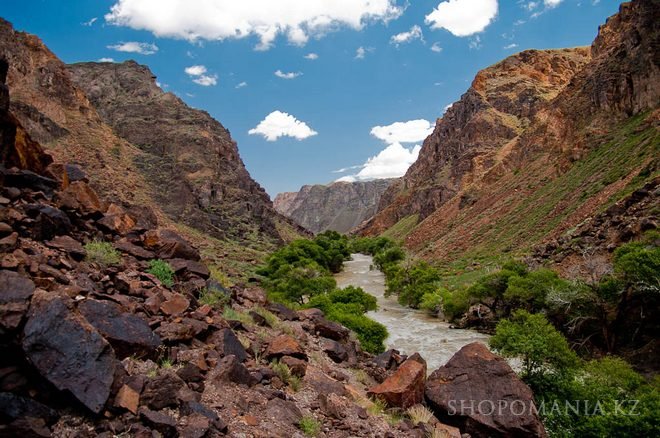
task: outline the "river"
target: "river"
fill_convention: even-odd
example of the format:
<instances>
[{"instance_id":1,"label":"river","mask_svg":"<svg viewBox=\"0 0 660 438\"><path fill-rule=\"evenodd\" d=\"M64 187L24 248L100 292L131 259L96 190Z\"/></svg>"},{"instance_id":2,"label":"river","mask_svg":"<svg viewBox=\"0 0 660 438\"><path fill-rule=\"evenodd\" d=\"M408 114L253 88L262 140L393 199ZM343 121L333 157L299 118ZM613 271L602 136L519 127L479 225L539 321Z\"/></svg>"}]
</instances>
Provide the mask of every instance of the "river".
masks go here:
<instances>
[{"instance_id":1,"label":"river","mask_svg":"<svg viewBox=\"0 0 660 438\"><path fill-rule=\"evenodd\" d=\"M369 270L372 263L372 257L360 254L352 254L352 260L344 263L344 270L335 276L338 286L342 288L351 285L361 288L377 298L378 310L368 313L369 317L385 325L389 333L386 343L387 348L394 348L407 355L417 352L426 360L430 372L443 365L461 348L465 345L475 341L487 342L488 336L471 330L453 329L449 328L449 324L429 315L425 312L408 308L398 304L395 296L385 297L385 278L383 273L375 269Z\"/></svg>"}]
</instances>

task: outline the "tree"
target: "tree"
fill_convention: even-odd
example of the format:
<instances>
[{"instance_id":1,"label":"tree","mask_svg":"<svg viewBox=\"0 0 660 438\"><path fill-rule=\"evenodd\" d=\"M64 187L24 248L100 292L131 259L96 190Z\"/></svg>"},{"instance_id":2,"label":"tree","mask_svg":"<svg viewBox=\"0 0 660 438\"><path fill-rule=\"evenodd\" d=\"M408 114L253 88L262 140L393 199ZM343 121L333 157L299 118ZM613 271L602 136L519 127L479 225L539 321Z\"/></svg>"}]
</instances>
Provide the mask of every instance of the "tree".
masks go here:
<instances>
[{"instance_id":1,"label":"tree","mask_svg":"<svg viewBox=\"0 0 660 438\"><path fill-rule=\"evenodd\" d=\"M548 373L561 373L575 368L579 362L577 356L570 348L566 340L542 314L531 314L523 310L517 310L509 320L501 320L497 325L495 335L489 339L490 346L503 356L511 358L521 358L523 367L522 377L529 383L533 383L536 378L542 377Z\"/></svg>"}]
</instances>

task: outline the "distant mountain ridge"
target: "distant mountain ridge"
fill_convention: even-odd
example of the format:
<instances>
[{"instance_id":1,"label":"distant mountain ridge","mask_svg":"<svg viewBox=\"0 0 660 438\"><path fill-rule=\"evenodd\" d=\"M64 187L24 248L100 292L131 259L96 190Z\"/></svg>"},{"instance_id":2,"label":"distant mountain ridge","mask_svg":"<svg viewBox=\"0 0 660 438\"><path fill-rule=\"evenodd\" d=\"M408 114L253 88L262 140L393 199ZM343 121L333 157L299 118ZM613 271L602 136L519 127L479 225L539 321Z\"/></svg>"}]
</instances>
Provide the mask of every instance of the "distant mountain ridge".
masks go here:
<instances>
[{"instance_id":1,"label":"distant mountain ridge","mask_svg":"<svg viewBox=\"0 0 660 438\"><path fill-rule=\"evenodd\" d=\"M283 215L287 216L305 228L314 233L332 230L342 233L347 233L360 224L371 217L376 211L382 195L385 191L396 179L381 179L379 180L352 182L336 182L326 185L305 185L297 192L287 192L278 194L274 201L274 208Z\"/></svg>"}]
</instances>

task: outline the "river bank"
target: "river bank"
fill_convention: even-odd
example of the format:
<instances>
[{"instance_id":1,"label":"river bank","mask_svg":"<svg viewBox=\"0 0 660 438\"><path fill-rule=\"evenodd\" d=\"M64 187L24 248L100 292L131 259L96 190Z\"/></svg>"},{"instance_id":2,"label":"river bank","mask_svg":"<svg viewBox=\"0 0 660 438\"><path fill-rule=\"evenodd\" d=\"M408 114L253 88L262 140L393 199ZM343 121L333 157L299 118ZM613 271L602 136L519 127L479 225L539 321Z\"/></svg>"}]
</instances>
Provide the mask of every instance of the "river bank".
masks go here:
<instances>
[{"instance_id":1,"label":"river bank","mask_svg":"<svg viewBox=\"0 0 660 438\"><path fill-rule=\"evenodd\" d=\"M375 269L371 270L372 260L371 256L360 254L352 254L352 260L345 262L343 271L335 275L338 287L342 288L351 285L362 288L366 292L376 297L379 310L367 313L369 317L385 325L389 333L386 343L387 348L394 348L406 354L420 353L427 361L429 370L433 370L444 364L462 347L472 342L479 341L486 343L488 339L487 335L470 330L451 329L449 324L431 316L422 311L401 306L394 296L385 297L385 277L383 273Z\"/></svg>"}]
</instances>

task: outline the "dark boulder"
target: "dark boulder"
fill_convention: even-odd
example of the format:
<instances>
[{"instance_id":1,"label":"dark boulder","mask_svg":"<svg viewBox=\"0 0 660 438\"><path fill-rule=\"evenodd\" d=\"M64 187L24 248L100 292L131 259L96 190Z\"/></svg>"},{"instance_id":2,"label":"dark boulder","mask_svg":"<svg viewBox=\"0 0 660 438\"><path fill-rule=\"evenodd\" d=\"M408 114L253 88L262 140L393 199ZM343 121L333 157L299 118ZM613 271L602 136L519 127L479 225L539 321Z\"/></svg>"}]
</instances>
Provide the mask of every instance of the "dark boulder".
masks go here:
<instances>
[{"instance_id":1,"label":"dark boulder","mask_svg":"<svg viewBox=\"0 0 660 438\"><path fill-rule=\"evenodd\" d=\"M147 406L151 409L158 410L168 407L172 407L178 405L177 392L186 384L183 380L173 372L167 372L150 379L146 382L144 389L141 395L140 403Z\"/></svg>"},{"instance_id":2,"label":"dark boulder","mask_svg":"<svg viewBox=\"0 0 660 438\"><path fill-rule=\"evenodd\" d=\"M433 372L427 380L425 394L428 406L432 409L438 419L476 437L545 437L546 433L534 407L533 394L527 385L522 382L504 359L490 352L484 344L476 342L465 346L458 352L442 367Z\"/></svg>"},{"instance_id":3,"label":"dark boulder","mask_svg":"<svg viewBox=\"0 0 660 438\"><path fill-rule=\"evenodd\" d=\"M322 346L323 350L335 363L340 363L348 360L348 353L346 349L342 344L336 341L329 339L322 339Z\"/></svg>"},{"instance_id":4,"label":"dark boulder","mask_svg":"<svg viewBox=\"0 0 660 438\"><path fill-rule=\"evenodd\" d=\"M109 343L99 334L97 330L82 317L72 312L68 307L64 298L45 292L37 291L34 295L25 328L22 346L27 357L40 374L61 390L67 390L93 412L99 413L107 401L113 381L116 361L114 352Z\"/></svg>"},{"instance_id":5,"label":"dark boulder","mask_svg":"<svg viewBox=\"0 0 660 438\"><path fill-rule=\"evenodd\" d=\"M320 336L328 338L336 341L340 341L347 340L349 336L350 331L345 327L335 322L328 320L324 318L316 318L314 325L314 329Z\"/></svg>"},{"instance_id":6,"label":"dark boulder","mask_svg":"<svg viewBox=\"0 0 660 438\"><path fill-rule=\"evenodd\" d=\"M248 386L252 386L257 383L255 378L251 374L247 368L233 355L230 355L223 358L217 365L214 376L216 380L235 383L236 384L243 384Z\"/></svg>"},{"instance_id":7,"label":"dark boulder","mask_svg":"<svg viewBox=\"0 0 660 438\"><path fill-rule=\"evenodd\" d=\"M0 333L6 330L13 330L19 327L28 309L28 302L35 290L35 286L31 279L22 276L12 271L2 270L0 273Z\"/></svg>"},{"instance_id":8,"label":"dark boulder","mask_svg":"<svg viewBox=\"0 0 660 438\"><path fill-rule=\"evenodd\" d=\"M223 356L233 355L241 362L245 361L247 357L245 349L237 337L232 330L228 328L224 328L215 332L207 339L207 343L214 345L216 350Z\"/></svg>"},{"instance_id":9,"label":"dark boulder","mask_svg":"<svg viewBox=\"0 0 660 438\"><path fill-rule=\"evenodd\" d=\"M171 438L177 436L176 425L176 420L166 413L153 411L147 408L143 407L139 411L140 417L144 422L146 424L161 433L166 438Z\"/></svg>"},{"instance_id":10,"label":"dark boulder","mask_svg":"<svg viewBox=\"0 0 660 438\"><path fill-rule=\"evenodd\" d=\"M133 314L123 312L120 306L114 303L87 299L80 303L78 308L81 313L111 344L120 359L133 355L143 356L153 353L156 348L161 345L161 339L150 328L145 320Z\"/></svg>"},{"instance_id":11,"label":"dark boulder","mask_svg":"<svg viewBox=\"0 0 660 438\"><path fill-rule=\"evenodd\" d=\"M47 205L37 204L30 204L25 206L25 210L27 215L35 219L32 225L32 237L36 240L48 240L58 235L63 235L70 234L72 227L71 221L65 213L58 209Z\"/></svg>"},{"instance_id":12,"label":"dark boulder","mask_svg":"<svg viewBox=\"0 0 660 438\"><path fill-rule=\"evenodd\" d=\"M298 314L293 310L280 303L272 303L267 306L268 310L278 316L281 320L290 321L296 321L300 319Z\"/></svg>"}]
</instances>

